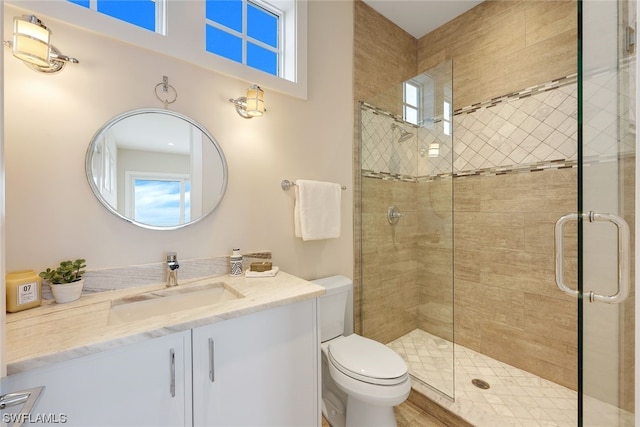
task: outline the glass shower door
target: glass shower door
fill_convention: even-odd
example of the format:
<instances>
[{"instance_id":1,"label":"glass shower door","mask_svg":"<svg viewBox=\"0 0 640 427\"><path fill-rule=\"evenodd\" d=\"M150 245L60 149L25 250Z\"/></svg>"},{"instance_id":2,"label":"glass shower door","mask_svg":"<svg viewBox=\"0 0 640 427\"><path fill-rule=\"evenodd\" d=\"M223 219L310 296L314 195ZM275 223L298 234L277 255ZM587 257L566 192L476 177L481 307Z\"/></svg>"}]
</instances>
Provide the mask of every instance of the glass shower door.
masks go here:
<instances>
[{"instance_id":1,"label":"glass shower door","mask_svg":"<svg viewBox=\"0 0 640 427\"><path fill-rule=\"evenodd\" d=\"M634 421L635 300L634 283L634 251L636 140L635 132L636 114L635 98L636 54L635 38L636 2L583 0L579 2L579 15L582 22L579 58L579 144L578 214L573 217L578 221L579 328L578 365L579 415L580 425L634 426Z\"/></svg>"},{"instance_id":2,"label":"glass shower door","mask_svg":"<svg viewBox=\"0 0 640 427\"><path fill-rule=\"evenodd\" d=\"M455 397L454 369L453 264L453 137L452 130L453 64L449 59L363 102L360 106L360 133L361 271L361 299L360 330L364 336L386 344L406 360L413 381L451 399Z\"/></svg>"}]
</instances>

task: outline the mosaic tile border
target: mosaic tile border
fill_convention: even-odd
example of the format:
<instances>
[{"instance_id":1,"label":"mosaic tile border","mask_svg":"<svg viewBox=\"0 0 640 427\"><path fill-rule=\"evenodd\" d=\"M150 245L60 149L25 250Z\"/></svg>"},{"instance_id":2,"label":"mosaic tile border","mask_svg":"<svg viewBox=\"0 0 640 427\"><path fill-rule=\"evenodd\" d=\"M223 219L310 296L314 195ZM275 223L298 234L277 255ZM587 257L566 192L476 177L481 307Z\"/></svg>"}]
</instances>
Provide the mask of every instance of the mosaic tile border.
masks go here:
<instances>
[{"instance_id":1,"label":"mosaic tile border","mask_svg":"<svg viewBox=\"0 0 640 427\"><path fill-rule=\"evenodd\" d=\"M445 179L458 178L462 178L474 176L490 176L507 175L523 173L536 172L547 170L573 168L578 166L577 161L573 160L566 160L555 160L547 162L539 162L521 166L515 165L512 167L497 167L454 173L439 174L434 176L428 176L412 177L382 172L378 172L367 170L362 170L362 177L390 181L419 183L424 182L428 182ZM601 163L599 162L589 162L592 163Z\"/></svg>"},{"instance_id":2,"label":"mosaic tile border","mask_svg":"<svg viewBox=\"0 0 640 427\"><path fill-rule=\"evenodd\" d=\"M453 176L457 178L461 178L473 176L492 176L516 174L522 173L537 172L547 170L573 168L578 165L576 160L569 160L564 159L560 160L554 160L546 162L539 162L522 166L515 165L512 167L499 167L476 170L477 171L465 171L458 173L454 173Z\"/></svg>"},{"instance_id":3,"label":"mosaic tile border","mask_svg":"<svg viewBox=\"0 0 640 427\"><path fill-rule=\"evenodd\" d=\"M559 88L568 85L577 83L577 74L573 74L568 76L559 78L545 83L529 87L517 92L514 92L497 97L490 100L474 104L454 110L453 116L472 113L482 108L490 108L502 103L527 97Z\"/></svg>"},{"instance_id":4,"label":"mosaic tile border","mask_svg":"<svg viewBox=\"0 0 640 427\"><path fill-rule=\"evenodd\" d=\"M366 102L362 101L360 103L362 108L370 110L373 114L377 114L389 117L390 118L407 126L417 128L420 126L407 122L405 122L400 115L394 114Z\"/></svg>"},{"instance_id":5,"label":"mosaic tile border","mask_svg":"<svg viewBox=\"0 0 640 427\"><path fill-rule=\"evenodd\" d=\"M489 100L467 106L454 110L453 115L455 116L472 113L482 108L489 108L508 101L525 98L537 94L545 92L569 85L577 83L577 74L574 74L556 79L537 85L532 86L519 91L510 93L493 98ZM369 109L375 114L380 114L391 118L408 126L418 128L419 126L404 121L400 115L394 114L366 102L361 102L362 107ZM433 120L434 124L440 122L443 118L439 117Z\"/></svg>"},{"instance_id":6,"label":"mosaic tile border","mask_svg":"<svg viewBox=\"0 0 640 427\"><path fill-rule=\"evenodd\" d=\"M362 169L361 176L367 178L371 178L389 181L408 182L416 182L417 178L412 176L405 175L386 172L380 172L369 170Z\"/></svg>"}]
</instances>

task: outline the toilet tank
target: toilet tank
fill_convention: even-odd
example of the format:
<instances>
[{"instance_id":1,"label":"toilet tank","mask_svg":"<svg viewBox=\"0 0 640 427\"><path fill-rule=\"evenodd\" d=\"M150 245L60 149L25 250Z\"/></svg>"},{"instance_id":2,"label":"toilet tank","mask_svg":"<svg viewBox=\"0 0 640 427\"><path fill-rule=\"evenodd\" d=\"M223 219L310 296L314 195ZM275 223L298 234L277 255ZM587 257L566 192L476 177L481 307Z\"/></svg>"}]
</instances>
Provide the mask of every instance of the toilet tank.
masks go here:
<instances>
[{"instance_id":1,"label":"toilet tank","mask_svg":"<svg viewBox=\"0 0 640 427\"><path fill-rule=\"evenodd\" d=\"M321 342L323 342L341 335L349 335L353 333L353 285L352 280L344 276L339 275L313 280L312 282L325 288L326 294L319 298L319 306L320 326Z\"/></svg>"}]
</instances>

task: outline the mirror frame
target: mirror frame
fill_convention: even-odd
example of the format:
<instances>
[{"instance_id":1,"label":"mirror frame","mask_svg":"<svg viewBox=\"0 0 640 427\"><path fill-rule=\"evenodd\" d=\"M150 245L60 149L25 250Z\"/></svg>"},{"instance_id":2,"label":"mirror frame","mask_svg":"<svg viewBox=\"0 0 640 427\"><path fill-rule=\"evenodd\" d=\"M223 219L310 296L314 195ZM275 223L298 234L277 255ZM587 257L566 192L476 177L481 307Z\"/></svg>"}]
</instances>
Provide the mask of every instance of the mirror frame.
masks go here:
<instances>
[{"instance_id":1,"label":"mirror frame","mask_svg":"<svg viewBox=\"0 0 640 427\"><path fill-rule=\"evenodd\" d=\"M90 142L85 157L85 167L86 177L93 193L103 206L113 214L129 223L146 229L159 230L176 230L198 222L210 215L220 204L226 192L228 177L228 169L226 159L221 147L216 140L205 127L193 119L183 114L171 110L156 108L141 108L132 110L126 111L110 119L95 133ZM127 217L121 213L105 200L94 182L92 170L92 156L96 142L115 125L124 119L148 113L168 115L185 121L200 130L210 141L219 155L222 165L222 184L220 193L210 209L205 212L198 218L182 224L167 226L159 226L143 223Z\"/></svg>"}]
</instances>

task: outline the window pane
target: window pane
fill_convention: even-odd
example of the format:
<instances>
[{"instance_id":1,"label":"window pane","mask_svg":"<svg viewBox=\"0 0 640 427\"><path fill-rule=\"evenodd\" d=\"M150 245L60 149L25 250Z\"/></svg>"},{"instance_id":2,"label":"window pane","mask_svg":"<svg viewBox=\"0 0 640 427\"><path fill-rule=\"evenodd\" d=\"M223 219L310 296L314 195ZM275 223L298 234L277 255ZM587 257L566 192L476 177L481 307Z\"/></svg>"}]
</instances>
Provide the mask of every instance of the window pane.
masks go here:
<instances>
[{"instance_id":1,"label":"window pane","mask_svg":"<svg viewBox=\"0 0 640 427\"><path fill-rule=\"evenodd\" d=\"M70 1L72 3L88 8L90 7L90 0L67 0Z\"/></svg>"},{"instance_id":2,"label":"window pane","mask_svg":"<svg viewBox=\"0 0 640 427\"><path fill-rule=\"evenodd\" d=\"M242 32L242 0L206 0L206 18L210 20L225 26L239 32Z\"/></svg>"},{"instance_id":3,"label":"window pane","mask_svg":"<svg viewBox=\"0 0 640 427\"><path fill-rule=\"evenodd\" d=\"M265 10L250 3L248 3L247 14L247 32L248 36L276 48L278 47L278 17L275 15Z\"/></svg>"},{"instance_id":4,"label":"window pane","mask_svg":"<svg viewBox=\"0 0 640 427\"><path fill-rule=\"evenodd\" d=\"M449 121L443 121L443 133L446 135L451 135L451 126Z\"/></svg>"},{"instance_id":5,"label":"window pane","mask_svg":"<svg viewBox=\"0 0 640 427\"><path fill-rule=\"evenodd\" d=\"M124 21L155 32L156 17L155 14L156 9L155 2L151 0L130 0L126 1L114 0L98 0L98 11L105 14Z\"/></svg>"},{"instance_id":6,"label":"window pane","mask_svg":"<svg viewBox=\"0 0 640 427\"><path fill-rule=\"evenodd\" d=\"M274 75L278 75L278 61L277 54L273 52L251 43L247 43L247 65Z\"/></svg>"},{"instance_id":7,"label":"window pane","mask_svg":"<svg viewBox=\"0 0 640 427\"><path fill-rule=\"evenodd\" d=\"M451 118L450 102L444 101L444 109L443 116L445 120L450 120Z\"/></svg>"},{"instance_id":8,"label":"window pane","mask_svg":"<svg viewBox=\"0 0 640 427\"><path fill-rule=\"evenodd\" d=\"M414 124L418 124L418 113L417 109L412 108L408 106L405 106L405 115L404 120L410 123Z\"/></svg>"},{"instance_id":9,"label":"window pane","mask_svg":"<svg viewBox=\"0 0 640 427\"><path fill-rule=\"evenodd\" d=\"M209 25L206 25L206 51L219 55L237 62L242 63L242 39L225 32Z\"/></svg>"},{"instance_id":10,"label":"window pane","mask_svg":"<svg viewBox=\"0 0 640 427\"><path fill-rule=\"evenodd\" d=\"M418 88L415 86L409 84L405 84L405 103L409 105L417 107L418 103Z\"/></svg>"},{"instance_id":11,"label":"window pane","mask_svg":"<svg viewBox=\"0 0 640 427\"><path fill-rule=\"evenodd\" d=\"M151 180L135 179L135 220L143 223L162 226L167 226L180 224L180 214L181 210L180 195L180 181Z\"/></svg>"}]
</instances>

